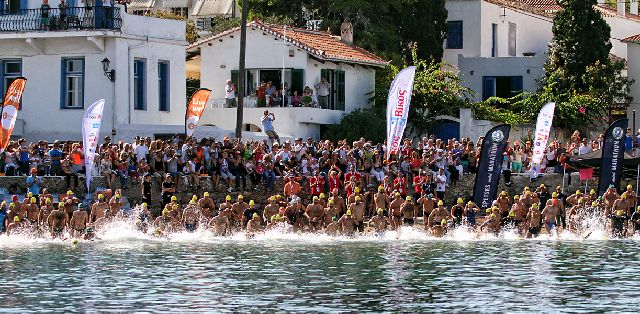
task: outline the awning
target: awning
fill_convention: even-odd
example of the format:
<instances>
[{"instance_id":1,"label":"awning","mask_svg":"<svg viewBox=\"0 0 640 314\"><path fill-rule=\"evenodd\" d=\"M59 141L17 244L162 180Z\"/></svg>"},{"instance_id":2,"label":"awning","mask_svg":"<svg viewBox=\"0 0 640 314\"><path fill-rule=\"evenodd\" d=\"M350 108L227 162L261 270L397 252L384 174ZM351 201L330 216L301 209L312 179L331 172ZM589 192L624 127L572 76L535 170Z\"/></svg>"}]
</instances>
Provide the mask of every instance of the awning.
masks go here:
<instances>
[{"instance_id":1,"label":"awning","mask_svg":"<svg viewBox=\"0 0 640 314\"><path fill-rule=\"evenodd\" d=\"M127 5L127 9L136 10L147 10L152 9L155 3L155 0L131 0L129 4Z\"/></svg>"},{"instance_id":2,"label":"awning","mask_svg":"<svg viewBox=\"0 0 640 314\"><path fill-rule=\"evenodd\" d=\"M239 6L237 5L237 1L233 0L198 0L194 8L192 15L201 17L216 16L228 16L230 17L238 14L239 10ZM234 9L234 5L237 7Z\"/></svg>"},{"instance_id":3,"label":"awning","mask_svg":"<svg viewBox=\"0 0 640 314\"><path fill-rule=\"evenodd\" d=\"M163 0L163 7L166 8L171 8L186 7L190 7L191 0Z\"/></svg>"}]
</instances>

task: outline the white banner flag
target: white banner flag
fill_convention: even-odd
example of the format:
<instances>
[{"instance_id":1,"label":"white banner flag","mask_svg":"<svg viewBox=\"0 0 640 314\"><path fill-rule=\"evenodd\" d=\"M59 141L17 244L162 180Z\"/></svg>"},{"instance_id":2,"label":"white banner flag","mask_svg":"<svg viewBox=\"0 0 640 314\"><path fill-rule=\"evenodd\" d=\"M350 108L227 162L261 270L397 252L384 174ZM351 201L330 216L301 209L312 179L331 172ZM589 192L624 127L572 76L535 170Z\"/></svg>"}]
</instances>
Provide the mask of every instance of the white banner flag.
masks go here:
<instances>
[{"instance_id":1,"label":"white banner flag","mask_svg":"<svg viewBox=\"0 0 640 314\"><path fill-rule=\"evenodd\" d=\"M531 176L534 177L539 173L540 164L544 155L544 151L546 148L553 120L555 107L555 103L551 102L546 104L541 110L538 116L536 124L536 129L534 138L532 159Z\"/></svg>"},{"instance_id":2,"label":"white banner flag","mask_svg":"<svg viewBox=\"0 0 640 314\"><path fill-rule=\"evenodd\" d=\"M92 171L99 135L105 100L101 99L92 104L87 110L84 115L82 128L85 165L86 181L87 191L89 191L92 177Z\"/></svg>"},{"instance_id":3,"label":"white banner flag","mask_svg":"<svg viewBox=\"0 0 640 314\"><path fill-rule=\"evenodd\" d=\"M401 143L403 134L407 123L409 109L413 86L414 79L416 68L412 66L401 71L396 77L392 83L388 94L387 113L387 159L392 153L396 154Z\"/></svg>"}]
</instances>

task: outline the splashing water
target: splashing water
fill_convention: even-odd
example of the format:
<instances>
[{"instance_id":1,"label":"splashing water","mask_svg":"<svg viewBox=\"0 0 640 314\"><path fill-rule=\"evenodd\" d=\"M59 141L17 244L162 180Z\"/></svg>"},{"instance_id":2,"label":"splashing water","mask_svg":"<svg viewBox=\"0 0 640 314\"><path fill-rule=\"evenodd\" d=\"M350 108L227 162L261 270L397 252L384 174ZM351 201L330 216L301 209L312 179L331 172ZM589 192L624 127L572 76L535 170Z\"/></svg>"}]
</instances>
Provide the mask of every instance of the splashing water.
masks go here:
<instances>
[{"instance_id":1,"label":"splashing water","mask_svg":"<svg viewBox=\"0 0 640 314\"><path fill-rule=\"evenodd\" d=\"M464 226L449 229L443 237L435 237L425 231L423 225L409 226L402 226L399 230L389 231L377 235L367 234L359 234L352 236L331 236L323 233L293 232L291 226L283 226L261 232L250 237L246 232L241 231L225 237L218 237L205 227L201 227L193 232L182 231L166 234L160 237L152 234L153 227L144 233L138 226L138 217L142 208L136 205L127 216L120 216L107 222L95 233L96 237L95 241L110 242L152 241L157 242L167 241L179 243L190 243L194 242L209 243L224 241L261 241L265 242L274 241L289 241L311 243L329 243L339 241L384 241L388 242L395 241L511 241L523 240L558 241L606 240L611 239L610 233L607 229L607 220L601 210L590 208L586 208L578 213L578 217L574 231L566 229L558 232L542 233L536 238L526 239L526 235L511 227L504 227L498 235L479 232L471 228ZM66 230L63 239L52 239L47 231L42 234L26 231L14 233L10 236L0 235L0 247L22 245L36 245L44 243L76 243ZM629 237L629 239L640 240L640 235L636 234ZM89 240L78 240L84 242Z\"/></svg>"}]
</instances>

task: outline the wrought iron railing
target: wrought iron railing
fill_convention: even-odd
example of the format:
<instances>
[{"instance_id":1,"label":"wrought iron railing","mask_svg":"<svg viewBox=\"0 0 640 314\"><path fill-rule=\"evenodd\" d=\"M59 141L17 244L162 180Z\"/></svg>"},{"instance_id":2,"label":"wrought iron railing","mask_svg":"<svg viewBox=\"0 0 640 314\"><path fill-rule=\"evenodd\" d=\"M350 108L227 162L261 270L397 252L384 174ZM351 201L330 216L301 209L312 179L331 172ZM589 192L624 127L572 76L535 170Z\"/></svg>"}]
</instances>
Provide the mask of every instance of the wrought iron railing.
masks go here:
<instances>
[{"instance_id":1,"label":"wrought iron railing","mask_svg":"<svg viewBox=\"0 0 640 314\"><path fill-rule=\"evenodd\" d=\"M63 9L55 8L24 9L20 10L0 10L0 32L41 31L85 30L120 30L122 25L122 20L119 7L103 6L95 7L68 7Z\"/></svg>"}]
</instances>

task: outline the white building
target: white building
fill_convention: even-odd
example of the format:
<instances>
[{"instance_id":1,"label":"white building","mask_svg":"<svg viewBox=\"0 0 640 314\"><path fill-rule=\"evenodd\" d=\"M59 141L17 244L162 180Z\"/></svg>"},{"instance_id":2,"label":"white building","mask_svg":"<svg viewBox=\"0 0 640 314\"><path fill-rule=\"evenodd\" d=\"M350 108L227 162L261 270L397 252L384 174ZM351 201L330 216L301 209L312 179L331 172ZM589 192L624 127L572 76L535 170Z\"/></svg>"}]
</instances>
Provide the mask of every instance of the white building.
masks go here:
<instances>
[{"instance_id":1,"label":"white building","mask_svg":"<svg viewBox=\"0 0 640 314\"><path fill-rule=\"evenodd\" d=\"M244 122L246 131L259 131L262 127L260 121L264 108L254 108L256 104L255 92L261 81L272 81L274 86L281 86L284 67L284 81L292 94L296 91L301 95L306 86L313 88L322 78L326 78L331 86L328 109L295 107L280 107L266 108L276 114L276 130L281 136L306 137L319 137L321 125L335 124L339 122L343 115L356 109L369 107L370 94L375 88L375 69L387 66L386 62L380 58L351 44L353 36L352 32L346 32L343 38L325 32L296 29L254 21L248 24L247 30L246 63L246 85L245 96ZM200 121L200 125L214 125L223 129L234 129L236 122L236 108L221 108L224 102L226 81L231 78L237 85L239 58L239 47L240 29L236 28L194 43L187 48L188 53L199 54L199 63L201 86L212 90L212 108L206 111Z\"/></svg>"},{"instance_id":2,"label":"white building","mask_svg":"<svg viewBox=\"0 0 640 314\"><path fill-rule=\"evenodd\" d=\"M536 91L538 81L544 74L543 66L547 58L548 46L552 39L553 16L563 8L556 0L447 0L446 5L448 12L448 36L444 44L444 60L458 69L464 85L474 90L477 94L476 100L483 100L492 96L509 97L524 91ZM640 16L638 16L638 0L617 1L617 10L608 7L600 0L595 9L600 12L611 28L612 56L628 60L628 77L637 81L632 90L634 100L629 109L629 119L634 109L640 112L637 75L637 55L631 55L637 45L633 40L623 40L640 32ZM638 116L637 125L640 125L640 114Z\"/></svg>"},{"instance_id":3,"label":"white building","mask_svg":"<svg viewBox=\"0 0 640 314\"><path fill-rule=\"evenodd\" d=\"M211 27L213 23L213 18L217 16L232 18L233 17L238 17L241 11L237 0L132 0L128 6L128 11L133 14L140 15L161 10L165 10L192 20L196 23L197 28L202 31L208 31Z\"/></svg>"},{"instance_id":4,"label":"white building","mask_svg":"<svg viewBox=\"0 0 640 314\"><path fill-rule=\"evenodd\" d=\"M636 112L636 119L635 123L631 120L629 127L636 126L636 132L640 124L640 31L638 34L626 38L622 41L627 45L627 70L628 78L635 81L635 83L631 89L631 95L633 98L632 104L628 109L628 116L632 120L634 109Z\"/></svg>"},{"instance_id":5,"label":"white building","mask_svg":"<svg viewBox=\"0 0 640 314\"><path fill-rule=\"evenodd\" d=\"M151 136L160 133L170 125L182 125L184 120L185 92L185 23L180 21L166 20L126 14L121 6L111 7L68 7L61 17L57 0L50 0L51 10L40 10L41 1L27 0L27 9L7 11L0 18L0 91L3 95L8 85L15 77L22 76L28 79L13 137L25 137L29 140L81 140L81 121L85 109L98 99L104 98L106 102L101 135L115 134L116 140L129 138L137 134ZM109 60L107 73L102 69L105 59ZM106 76L114 73L111 79Z\"/></svg>"}]
</instances>

